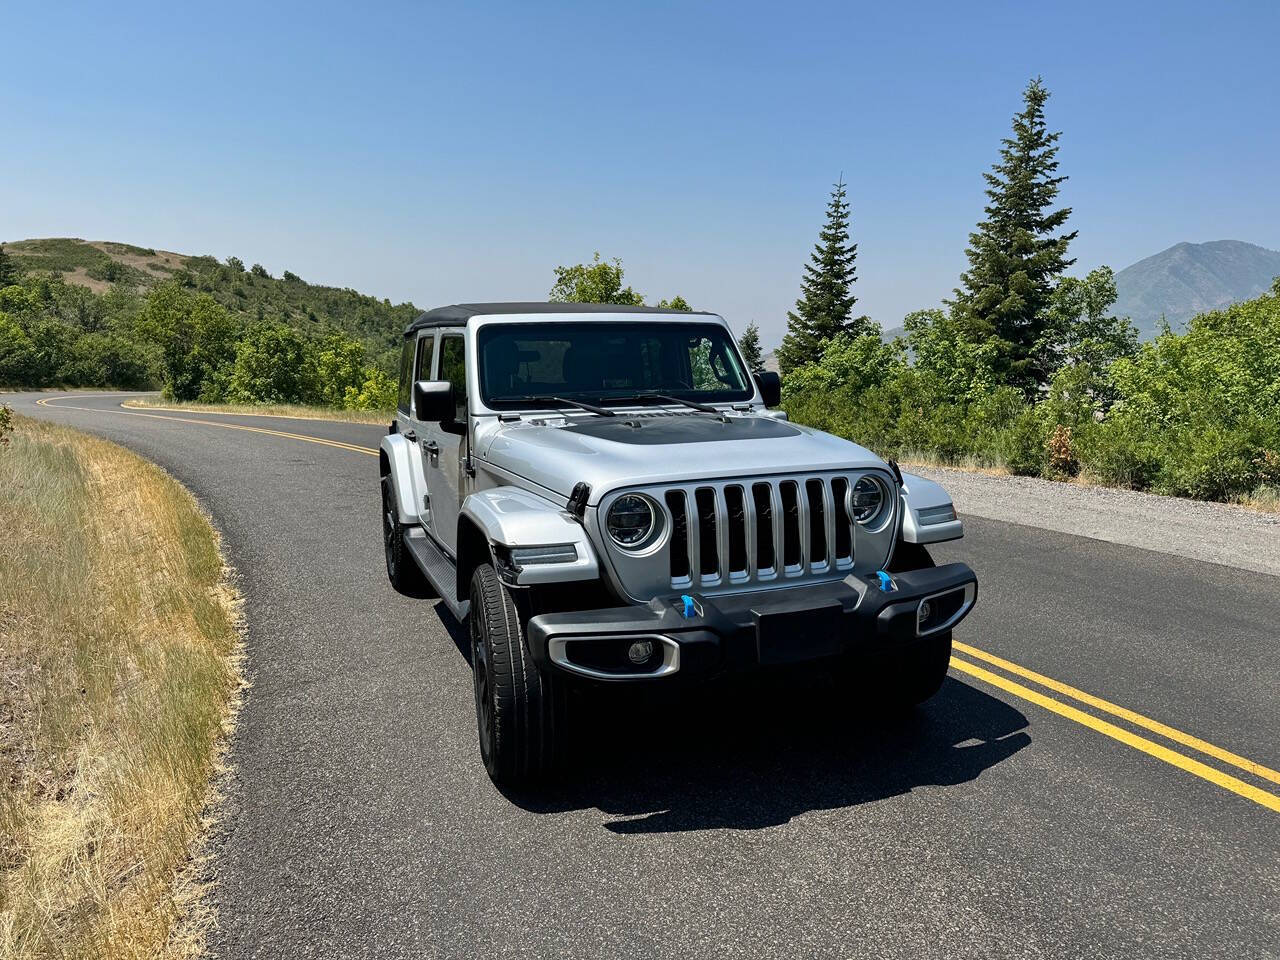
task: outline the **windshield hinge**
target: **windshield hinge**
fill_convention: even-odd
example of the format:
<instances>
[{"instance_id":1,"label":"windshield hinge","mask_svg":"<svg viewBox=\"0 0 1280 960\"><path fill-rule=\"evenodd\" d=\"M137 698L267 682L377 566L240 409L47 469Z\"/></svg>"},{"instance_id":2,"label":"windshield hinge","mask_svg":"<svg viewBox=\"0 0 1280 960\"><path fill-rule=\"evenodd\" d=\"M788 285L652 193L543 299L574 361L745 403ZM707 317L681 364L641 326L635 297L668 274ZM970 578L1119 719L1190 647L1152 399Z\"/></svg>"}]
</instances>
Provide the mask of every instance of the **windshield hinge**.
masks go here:
<instances>
[{"instance_id":1,"label":"windshield hinge","mask_svg":"<svg viewBox=\"0 0 1280 960\"><path fill-rule=\"evenodd\" d=\"M574 487L567 502L567 511L580 522L582 522L591 490L589 485L584 482L577 482Z\"/></svg>"}]
</instances>

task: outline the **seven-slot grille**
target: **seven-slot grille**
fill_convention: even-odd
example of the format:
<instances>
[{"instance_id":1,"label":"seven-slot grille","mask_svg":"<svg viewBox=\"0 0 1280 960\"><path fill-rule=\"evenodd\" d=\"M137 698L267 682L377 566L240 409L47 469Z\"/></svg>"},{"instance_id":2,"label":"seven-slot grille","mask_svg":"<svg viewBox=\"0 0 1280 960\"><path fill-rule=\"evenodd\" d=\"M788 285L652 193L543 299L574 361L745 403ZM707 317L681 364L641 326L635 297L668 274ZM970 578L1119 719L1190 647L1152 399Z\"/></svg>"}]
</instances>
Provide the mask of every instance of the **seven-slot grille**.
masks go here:
<instances>
[{"instance_id":1,"label":"seven-slot grille","mask_svg":"<svg viewBox=\"0 0 1280 960\"><path fill-rule=\"evenodd\" d=\"M661 497L671 516L672 526L669 554L671 586L677 588L725 586L847 571L854 566L855 525L846 508L846 493L858 475L794 477L692 483L666 489Z\"/></svg>"}]
</instances>

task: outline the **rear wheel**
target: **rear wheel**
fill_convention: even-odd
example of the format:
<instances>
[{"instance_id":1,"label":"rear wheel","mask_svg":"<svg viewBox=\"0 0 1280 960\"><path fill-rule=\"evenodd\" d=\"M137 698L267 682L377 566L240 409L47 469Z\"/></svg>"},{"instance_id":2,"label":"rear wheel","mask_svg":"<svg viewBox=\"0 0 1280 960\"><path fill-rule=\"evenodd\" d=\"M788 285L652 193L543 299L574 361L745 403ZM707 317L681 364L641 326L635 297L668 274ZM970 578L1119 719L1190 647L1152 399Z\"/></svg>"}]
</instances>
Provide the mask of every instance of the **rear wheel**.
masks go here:
<instances>
[{"instance_id":1,"label":"rear wheel","mask_svg":"<svg viewBox=\"0 0 1280 960\"><path fill-rule=\"evenodd\" d=\"M567 700L563 680L537 667L526 644L527 602L501 583L491 563L476 568L471 583L469 623L479 744L486 769L495 782L511 786L538 780L562 766L567 736Z\"/></svg>"},{"instance_id":2,"label":"rear wheel","mask_svg":"<svg viewBox=\"0 0 1280 960\"><path fill-rule=\"evenodd\" d=\"M425 578L404 544L405 526L400 522L392 477L388 474L382 477L382 518L384 549L387 573L390 583L396 591L413 596L422 595L426 588Z\"/></svg>"}]
</instances>

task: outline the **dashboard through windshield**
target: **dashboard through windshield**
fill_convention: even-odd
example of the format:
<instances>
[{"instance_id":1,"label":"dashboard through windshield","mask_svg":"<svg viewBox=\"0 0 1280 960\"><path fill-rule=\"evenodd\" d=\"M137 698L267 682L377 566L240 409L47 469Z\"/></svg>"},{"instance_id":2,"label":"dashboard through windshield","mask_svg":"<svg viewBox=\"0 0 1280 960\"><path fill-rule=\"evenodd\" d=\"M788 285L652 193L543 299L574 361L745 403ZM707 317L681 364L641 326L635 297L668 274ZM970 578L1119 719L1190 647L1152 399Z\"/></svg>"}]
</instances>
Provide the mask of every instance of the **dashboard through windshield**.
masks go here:
<instances>
[{"instance_id":1,"label":"dashboard through windshield","mask_svg":"<svg viewBox=\"0 0 1280 960\"><path fill-rule=\"evenodd\" d=\"M583 401L604 406L664 397L704 403L744 401L754 396L754 387L726 328L714 323L663 320L646 322L552 322L484 325L478 333L480 388L484 403L493 410L553 406L564 401Z\"/></svg>"}]
</instances>

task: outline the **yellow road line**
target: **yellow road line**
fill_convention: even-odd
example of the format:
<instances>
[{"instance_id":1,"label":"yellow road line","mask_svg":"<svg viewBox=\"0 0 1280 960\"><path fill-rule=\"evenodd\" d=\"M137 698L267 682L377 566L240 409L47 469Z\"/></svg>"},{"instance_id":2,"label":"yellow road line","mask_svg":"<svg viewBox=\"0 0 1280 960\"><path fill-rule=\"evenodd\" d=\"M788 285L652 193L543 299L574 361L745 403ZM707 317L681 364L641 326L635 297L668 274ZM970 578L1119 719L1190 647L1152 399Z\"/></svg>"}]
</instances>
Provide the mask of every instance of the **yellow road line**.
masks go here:
<instances>
[{"instance_id":1,"label":"yellow road line","mask_svg":"<svg viewBox=\"0 0 1280 960\"><path fill-rule=\"evenodd\" d=\"M257 427L197 419L145 413L132 410L106 410L80 407L63 404L55 404L60 408L73 410L143 417L166 421L174 421L213 427L251 432L325 445L349 451L373 456L379 454L377 449L350 444L330 439L286 432ZM47 398L37 401L38 406L56 406L48 401L59 399L77 399L73 396Z\"/></svg>"},{"instance_id":2,"label":"yellow road line","mask_svg":"<svg viewBox=\"0 0 1280 960\"><path fill-rule=\"evenodd\" d=\"M1280 784L1280 772L1160 722L994 655L953 639L953 649L981 660L1129 722L1259 777Z\"/></svg>"},{"instance_id":3,"label":"yellow road line","mask_svg":"<svg viewBox=\"0 0 1280 960\"><path fill-rule=\"evenodd\" d=\"M353 419L349 420L252 411L204 410L187 407L171 407L155 405L136 405L123 400L119 406L127 410L143 410L166 411L207 415L262 417L277 419L290 419L322 423L363 425L368 426L386 425L390 420L374 422Z\"/></svg>"},{"instance_id":4,"label":"yellow road line","mask_svg":"<svg viewBox=\"0 0 1280 960\"><path fill-rule=\"evenodd\" d=\"M952 667L1096 731L1276 812L1280 812L1280 797L1150 740L1002 676L953 656L951 663Z\"/></svg>"}]
</instances>

